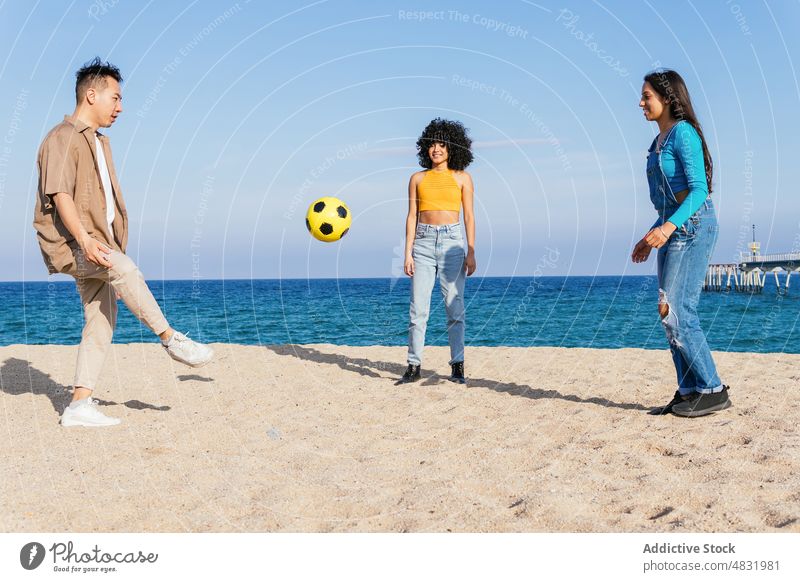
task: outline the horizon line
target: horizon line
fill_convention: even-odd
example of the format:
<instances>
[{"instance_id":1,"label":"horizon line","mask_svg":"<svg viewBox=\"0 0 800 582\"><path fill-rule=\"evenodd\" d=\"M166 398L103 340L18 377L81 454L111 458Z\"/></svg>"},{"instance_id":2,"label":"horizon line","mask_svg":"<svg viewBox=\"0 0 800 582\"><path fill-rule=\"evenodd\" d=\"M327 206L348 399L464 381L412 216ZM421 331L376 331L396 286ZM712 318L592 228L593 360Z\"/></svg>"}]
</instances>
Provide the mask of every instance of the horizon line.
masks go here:
<instances>
[{"instance_id":1,"label":"horizon line","mask_svg":"<svg viewBox=\"0 0 800 582\"><path fill-rule=\"evenodd\" d=\"M408 277L374 276L365 276L361 277L314 277L310 278L304 277L261 277L253 278L241 277L219 278L183 278L159 279L145 278L146 281L180 282L179 281L195 282L238 281L299 281L322 280L381 280L404 279ZM569 275L497 275L472 276L468 279L514 278L525 279L539 278L544 279L571 277L590 277L594 278L611 277L658 277L654 274L573 274ZM0 279L0 284L9 283L69 283L75 279L58 279L53 281L45 279L10 280ZM69 275L57 274L69 277Z\"/></svg>"}]
</instances>

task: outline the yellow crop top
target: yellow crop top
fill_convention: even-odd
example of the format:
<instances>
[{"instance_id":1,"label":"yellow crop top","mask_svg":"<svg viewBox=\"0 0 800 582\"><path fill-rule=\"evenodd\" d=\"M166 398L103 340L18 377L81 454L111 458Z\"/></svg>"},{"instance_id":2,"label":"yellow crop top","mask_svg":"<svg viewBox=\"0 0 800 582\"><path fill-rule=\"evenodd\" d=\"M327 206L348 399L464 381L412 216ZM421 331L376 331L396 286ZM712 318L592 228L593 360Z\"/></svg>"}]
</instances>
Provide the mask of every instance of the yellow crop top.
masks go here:
<instances>
[{"instance_id":1,"label":"yellow crop top","mask_svg":"<svg viewBox=\"0 0 800 582\"><path fill-rule=\"evenodd\" d=\"M418 211L439 210L461 212L461 189L450 170L444 171L434 171L428 170L417 187L418 205Z\"/></svg>"}]
</instances>

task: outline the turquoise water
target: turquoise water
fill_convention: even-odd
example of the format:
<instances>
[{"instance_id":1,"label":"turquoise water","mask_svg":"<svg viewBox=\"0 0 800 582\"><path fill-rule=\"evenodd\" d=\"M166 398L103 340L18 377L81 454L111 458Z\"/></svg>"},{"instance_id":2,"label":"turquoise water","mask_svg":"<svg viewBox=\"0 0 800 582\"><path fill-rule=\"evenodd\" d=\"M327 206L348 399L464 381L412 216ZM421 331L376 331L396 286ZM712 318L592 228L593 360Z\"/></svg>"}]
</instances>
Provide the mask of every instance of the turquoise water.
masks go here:
<instances>
[{"instance_id":1,"label":"turquoise water","mask_svg":"<svg viewBox=\"0 0 800 582\"><path fill-rule=\"evenodd\" d=\"M248 344L327 343L346 345L405 345L408 316L409 281L405 279L329 279L303 280L149 281L150 286L173 326L202 341ZM655 277L559 277L515 278L499 277L467 280L467 344L474 346L552 346L610 348L633 347L660 349L668 347L656 311L658 289ZM703 293L699 313L712 350L729 351L800 353L800 288L779 295L769 279L762 294ZM3 308L0 317L0 344L77 344L83 327L81 305L73 282L35 283L0 283ZM114 342L123 343L157 340L121 305ZM444 308L438 288L434 290L427 340L428 345L447 345Z\"/></svg>"}]
</instances>

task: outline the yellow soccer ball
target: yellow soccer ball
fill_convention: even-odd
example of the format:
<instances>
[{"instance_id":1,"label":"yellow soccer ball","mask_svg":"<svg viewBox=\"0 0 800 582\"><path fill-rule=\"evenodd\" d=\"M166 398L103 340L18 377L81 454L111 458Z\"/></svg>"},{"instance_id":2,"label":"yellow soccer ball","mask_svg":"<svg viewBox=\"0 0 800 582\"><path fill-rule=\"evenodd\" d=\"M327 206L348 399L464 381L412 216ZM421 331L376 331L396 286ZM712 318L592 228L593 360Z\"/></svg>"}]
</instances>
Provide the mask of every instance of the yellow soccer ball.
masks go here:
<instances>
[{"instance_id":1,"label":"yellow soccer ball","mask_svg":"<svg viewBox=\"0 0 800 582\"><path fill-rule=\"evenodd\" d=\"M339 240L347 234L351 225L351 213L344 202L334 197L322 197L315 201L309 206L306 216L306 227L313 237L324 242L333 242Z\"/></svg>"}]
</instances>

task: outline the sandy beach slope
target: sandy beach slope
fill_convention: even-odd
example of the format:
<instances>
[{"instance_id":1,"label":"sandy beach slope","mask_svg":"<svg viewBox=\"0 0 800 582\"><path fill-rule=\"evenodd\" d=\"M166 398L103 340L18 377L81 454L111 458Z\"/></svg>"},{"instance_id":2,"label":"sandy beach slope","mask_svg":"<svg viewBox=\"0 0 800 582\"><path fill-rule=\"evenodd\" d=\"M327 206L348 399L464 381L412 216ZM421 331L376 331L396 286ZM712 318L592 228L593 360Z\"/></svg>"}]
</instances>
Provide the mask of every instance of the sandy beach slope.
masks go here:
<instances>
[{"instance_id":1,"label":"sandy beach slope","mask_svg":"<svg viewBox=\"0 0 800 582\"><path fill-rule=\"evenodd\" d=\"M156 344L114 345L96 395L106 413L123 418L120 426L105 429L61 428L57 419L68 401L77 347L14 345L0 348L0 412L4 448L0 463L0 530L7 532L232 532L303 531L417 532L472 531L587 532L800 532L800 407L796 406L800 381L800 355L717 353L716 358L735 407L702 419L650 416L646 411L669 400L674 390L674 371L667 351L536 348L467 348L467 387L446 381L448 348L427 348L423 382L395 387L393 380L404 371L405 348L319 345L265 347L216 344L217 360L197 371L171 361Z\"/></svg>"}]
</instances>

